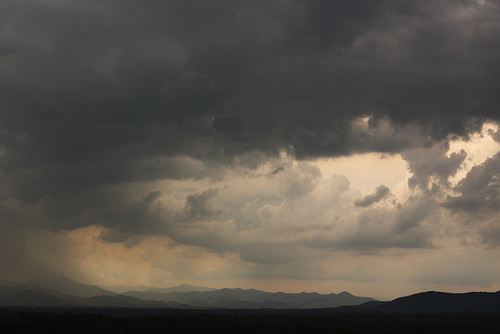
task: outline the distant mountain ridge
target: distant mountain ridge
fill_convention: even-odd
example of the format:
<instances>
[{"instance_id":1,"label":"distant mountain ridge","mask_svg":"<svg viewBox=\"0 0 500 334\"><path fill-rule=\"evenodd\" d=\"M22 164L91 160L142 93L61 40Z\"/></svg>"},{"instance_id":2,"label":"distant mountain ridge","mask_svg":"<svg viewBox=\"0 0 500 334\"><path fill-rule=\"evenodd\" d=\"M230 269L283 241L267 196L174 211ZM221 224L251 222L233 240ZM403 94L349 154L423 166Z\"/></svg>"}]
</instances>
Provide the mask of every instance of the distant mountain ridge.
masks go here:
<instances>
[{"instance_id":1,"label":"distant mountain ridge","mask_svg":"<svg viewBox=\"0 0 500 334\"><path fill-rule=\"evenodd\" d=\"M92 286L78 283L66 277L61 277L51 280L47 279L35 280L30 280L22 284L33 288L36 287L40 287L46 290L51 290L56 291L62 294L70 295L87 298L90 297L104 295L110 296L111 295L116 295L116 293L96 286Z\"/></svg>"},{"instance_id":2,"label":"distant mountain ridge","mask_svg":"<svg viewBox=\"0 0 500 334\"><path fill-rule=\"evenodd\" d=\"M174 301L199 307L212 308L260 308L264 307L281 308L328 308L349 305L356 305L375 300L371 298L354 296L347 292L343 292L339 294L333 294L324 295L317 293L285 293L281 292L275 293L268 292L252 289L247 290L238 288L234 289L229 289L228 288L210 291L170 292L164 293L132 291L123 294L137 298L162 301Z\"/></svg>"},{"instance_id":3,"label":"distant mountain ridge","mask_svg":"<svg viewBox=\"0 0 500 334\"><path fill-rule=\"evenodd\" d=\"M159 293L176 292L183 292L200 291L198 292L207 291L212 291L217 289L201 286L196 286L185 284L180 285L172 287L160 288L156 287L138 286L126 286L122 285L116 286L102 286L102 288L113 292L119 293L123 293L131 291L135 291L144 292L146 291Z\"/></svg>"},{"instance_id":4,"label":"distant mountain ridge","mask_svg":"<svg viewBox=\"0 0 500 334\"><path fill-rule=\"evenodd\" d=\"M55 279L35 279L27 281L15 282L17 281L0 280L0 295L2 295L2 291L10 291L22 289L44 292L48 294L69 295L81 297L85 298L94 296L105 295L117 295L117 293L97 287L78 283L66 277L60 277Z\"/></svg>"},{"instance_id":5,"label":"distant mountain ridge","mask_svg":"<svg viewBox=\"0 0 500 334\"><path fill-rule=\"evenodd\" d=\"M15 306L44 307L69 307L72 303L60 298L56 296L51 295L38 291L26 289L19 289L0 295L0 306Z\"/></svg>"},{"instance_id":6,"label":"distant mountain ridge","mask_svg":"<svg viewBox=\"0 0 500 334\"><path fill-rule=\"evenodd\" d=\"M346 292L324 295L316 293L274 293L251 289L213 289L186 285L170 288L151 288L147 291L131 291L121 294L94 286L84 285L63 277L55 280L34 280L26 282L4 282L0 287L0 306L53 306L76 307L86 306L97 307L152 307L159 308L163 307L192 308L246 308L250 309L265 308L321 308L351 305L358 305L375 299L354 296Z\"/></svg>"},{"instance_id":7,"label":"distant mountain ridge","mask_svg":"<svg viewBox=\"0 0 500 334\"><path fill-rule=\"evenodd\" d=\"M209 289L205 291L181 291L192 289L189 285L171 288L153 288L148 291L131 291L121 294L97 287L81 284L66 278L61 278L54 280L35 280L23 282L0 281L0 307L14 306L19 307L46 307L71 308L76 307L121 308L145 308L206 309L319 309L334 313L384 313L388 314L451 313L500 313L500 292L484 292L450 293L430 291L402 297L386 302L382 302L371 298L354 296L346 291L337 294L265 292L253 289Z\"/></svg>"},{"instance_id":8,"label":"distant mountain ridge","mask_svg":"<svg viewBox=\"0 0 500 334\"><path fill-rule=\"evenodd\" d=\"M46 307L69 308L81 307L118 308L193 308L188 305L184 305L173 302L165 302L141 300L136 298L119 295L110 296L110 295L95 296L87 298L67 295L61 295L57 296L44 292L27 289L21 289L6 294L0 295L0 307Z\"/></svg>"}]
</instances>

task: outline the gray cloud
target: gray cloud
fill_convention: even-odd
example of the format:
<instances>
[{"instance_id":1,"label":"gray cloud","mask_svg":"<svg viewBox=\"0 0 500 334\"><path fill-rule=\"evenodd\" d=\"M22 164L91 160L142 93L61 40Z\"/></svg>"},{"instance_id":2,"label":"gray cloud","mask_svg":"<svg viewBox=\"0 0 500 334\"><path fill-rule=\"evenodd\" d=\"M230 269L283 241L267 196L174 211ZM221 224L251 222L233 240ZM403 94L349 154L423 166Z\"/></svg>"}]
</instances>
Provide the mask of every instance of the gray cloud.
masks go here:
<instances>
[{"instance_id":1,"label":"gray cloud","mask_svg":"<svg viewBox=\"0 0 500 334\"><path fill-rule=\"evenodd\" d=\"M499 180L500 176L500 153L497 153L479 165L472 167L464 179L461 180L454 189L460 195L454 196L448 196L447 200L443 203L444 207L457 211L467 211L476 212L487 209L497 211L500 207L500 184Z\"/></svg>"},{"instance_id":2,"label":"gray cloud","mask_svg":"<svg viewBox=\"0 0 500 334\"><path fill-rule=\"evenodd\" d=\"M236 205L226 210L214 204L222 192L204 183L204 191L156 187L155 182L169 180L223 179L233 167L254 169L284 153L300 160L295 170L277 164L265 177L277 181L273 194L246 200L271 215L278 205L291 206L313 193L321 174L318 169L305 161L317 157L334 157L366 152L403 153L412 174L410 188L427 190L434 183L445 187L448 178L457 172L465 158L464 151L446 156L447 147L439 144L456 135L466 138L488 120L498 120L500 60L500 4L495 1L441 1L419 0L406 3L391 0L281 1L155 1L127 2L116 0L96 1L3 0L0 11L0 226L11 229L35 226L59 232L97 224L110 229L101 239L111 242L134 239L134 235L164 233L177 240L216 248L223 237L213 234L209 240L192 232L189 222L203 222L221 216L243 229L258 226L260 221ZM447 200L443 205L459 211L496 206L495 164L494 159L475 169L456 188L458 195ZM399 212L396 237L383 245L426 244L412 233L425 218L418 210L427 204L409 204ZM329 200L336 201L349 191L349 181L338 176ZM380 188L354 203L365 208L386 196L387 190ZM249 246L241 253L255 259L263 256ZM163 203L162 195L180 191L170 203ZM238 250L232 243L220 248ZM184 227L175 225L184 219Z\"/></svg>"},{"instance_id":3,"label":"gray cloud","mask_svg":"<svg viewBox=\"0 0 500 334\"><path fill-rule=\"evenodd\" d=\"M141 234L153 233L165 229L162 226L168 213L162 205L161 201L158 200L161 194L158 190L147 194L138 201L126 203L126 204L121 201L113 203L111 207L106 209L99 218L101 225L120 229L129 232L133 232Z\"/></svg>"},{"instance_id":4,"label":"gray cloud","mask_svg":"<svg viewBox=\"0 0 500 334\"><path fill-rule=\"evenodd\" d=\"M437 204L430 193L424 193L423 196L417 197L419 196L410 197L403 206L400 206L396 213L395 219L396 223L394 231L398 234L403 234L413 229L418 228L425 219L434 212Z\"/></svg>"},{"instance_id":5,"label":"gray cloud","mask_svg":"<svg viewBox=\"0 0 500 334\"><path fill-rule=\"evenodd\" d=\"M481 241L486 247L491 248L500 246L500 228L497 223L499 218L498 214L488 218L478 229L479 234L482 239Z\"/></svg>"},{"instance_id":6,"label":"gray cloud","mask_svg":"<svg viewBox=\"0 0 500 334\"><path fill-rule=\"evenodd\" d=\"M389 195L390 194L390 190L387 186L383 185L379 185L372 194L367 195L362 198L355 201L354 200L354 205L358 207L367 207L383 199Z\"/></svg>"},{"instance_id":7,"label":"gray cloud","mask_svg":"<svg viewBox=\"0 0 500 334\"><path fill-rule=\"evenodd\" d=\"M188 221L197 221L211 218L222 212L214 208L210 201L214 197L218 194L219 190L218 188L215 189L209 189L201 193L192 194L187 196L183 213L181 215L181 220Z\"/></svg>"},{"instance_id":8,"label":"gray cloud","mask_svg":"<svg viewBox=\"0 0 500 334\"><path fill-rule=\"evenodd\" d=\"M492 137L496 142L500 142L500 130L495 131L497 132L490 132L490 134Z\"/></svg>"},{"instance_id":9,"label":"gray cloud","mask_svg":"<svg viewBox=\"0 0 500 334\"><path fill-rule=\"evenodd\" d=\"M421 189L427 189L431 185L448 185L448 177L455 175L468 154L463 150L446 155L450 146L446 143L441 143L435 145L432 149L424 148L413 149L402 153L402 157L407 161L409 170L413 175L408 181L409 188L419 187Z\"/></svg>"},{"instance_id":10,"label":"gray cloud","mask_svg":"<svg viewBox=\"0 0 500 334\"><path fill-rule=\"evenodd\" d=\"M339 250L352 250L376 254L388 248L400 248L404 249L419 248L433 248L433 241L428 229L422 226L429 215L433 213L433 208L429 200L425 205L421 199L412 198L403 205L378 208L374 207L369 207L353 215L351 214L347 222L336 221L328 228L324 226L316 231L317 233L314 238L304 243L310 248L323 248ZM342 228L343 223L349 225L348 229Z\"/></svg>"},{"instance_id":11,"label":"gray cloud","mask_svg":"<svg viewBox=\"0 0 500 334\"><path fill-rule=\"evenodd\" d=\"M472 3L418 1L420 5L406 6L386 1L313 1L306 3L287 1L280 4L217 1L209 3L169 1L164 3L147 1L138 6L117 1L80 3L75 0L60 8L47 1L6 1L11 16L6 14L2 34L17 51L1 60L7 65L0 73L3 90L1 120L10 135L2 141L8 154L4 159L8 165L24 165L35 178L51 179L54 187L83 180L85 184L132 181L135 175L121 170L133 161L182 154L206 159L224 157L251 150L273 153L291 146L297 156L337 155L369 150L392 151L400 148L381 141L376 148L351 137L348 124L355 117L372 113L374 122L386 116L395 124L420 123L424 133L440 138L450 133L464 134L475 126L466 120L470 117L496 117L489 107L497 104L497 96L491 90L499 68L494 60L498 54L497 44L492 42L498 30L494 14L498 12L498 5L489 1L482 7ZM465 23L455 17L458 11L468 11L470 16ZM35 199L41 195L34 189L24 197ZM90 167L92 177L81 174ZM20 136L27 138L23 143L14 140ZM104 163L108 166L103 170L97 168Z\"/></svg>"},{"instance_id":12,"label":"gray cloud","mask_svg":"<svg viewBox=\"0 0 500 334\"><path fill-rule=\"evenodd\" d=\"M285 247L278 245L252 244L254 245L245 245L241 246L238 250L240 257L243 261L254 263L263 264L279 265L280 264L292 262L297 260L299 256L298 252L291 247Z\"/></svg>"}]
</instances>

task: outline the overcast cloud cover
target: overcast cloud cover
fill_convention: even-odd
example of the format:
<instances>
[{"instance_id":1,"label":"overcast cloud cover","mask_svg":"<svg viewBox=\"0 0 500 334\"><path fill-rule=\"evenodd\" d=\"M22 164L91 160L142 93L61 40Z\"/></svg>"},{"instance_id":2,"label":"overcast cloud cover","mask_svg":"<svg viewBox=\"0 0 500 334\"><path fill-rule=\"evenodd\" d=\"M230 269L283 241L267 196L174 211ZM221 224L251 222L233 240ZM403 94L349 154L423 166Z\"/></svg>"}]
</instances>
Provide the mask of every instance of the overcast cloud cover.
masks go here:
<instances>
[{"instance_id":1,"label":"overcast cloud cover","mask_svg":"<svg viewBox=\"0 0 500 334\"><path fill-rule=\"evenodd\" d=\"M389 297L418 289L500 289L500 269L496 269L500 255L500 137L497 124L500 119L500 3L492 0L435 1L357 0L259 1L187 0L3 0L0 4L0 224L1 271L4 278L19 279L65 275L90 284L172 285L182 282L215 286L236 286L299 291L338 292L344 290L377 297ZM369 155L394 167L393 179L383 178L388 169L362 163ZM359 173L339 173L340 159ZM403 160L407 171L398 167Z\"/></svg>"}]
</instances>

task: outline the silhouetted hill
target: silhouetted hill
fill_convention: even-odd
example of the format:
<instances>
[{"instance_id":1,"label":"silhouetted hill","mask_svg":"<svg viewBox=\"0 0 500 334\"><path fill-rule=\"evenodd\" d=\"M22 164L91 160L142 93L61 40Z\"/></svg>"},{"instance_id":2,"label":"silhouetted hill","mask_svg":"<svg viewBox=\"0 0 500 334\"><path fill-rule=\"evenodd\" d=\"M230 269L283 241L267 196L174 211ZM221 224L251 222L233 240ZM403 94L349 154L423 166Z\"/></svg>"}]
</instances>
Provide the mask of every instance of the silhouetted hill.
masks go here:
<instances>
[{"instance_id":1,"label":"silhouetted hill","mask_svg":"<svg viewBox=\"0 0 500 334\"><path fill-rule=\"evenodd\" d=\"M375 300L371 301L358 305L359 308L366 308L364 309L370 308L374 308L379 307L388 303L390 303L386 301L382 301Z\"/></svg>"},{"instance_id":2,"label":"silhouetted hill","mask_svg":"<svg viewBox=\"0 0 500 334\"><path fill-rule=\"evenodd\" d=\"M487 292L453 293L449 293L429 291L399 298L387 303L372 309L389 313L472 313L495 312L500 312L500 292L493 293Z\"/></svg>"},{"instance_id":3,"label":"silhouetted hill","mask_svg":"<svg viewBox=\"0 0 500 334\"><path fill-rule=\"evenodd\" d=\"M132 297L120 295L115 296L96 296L79 300L79 306L96 307L121 307L144 308L192 308L190 306L174 302L164 302L160 301L144 300Z\"/></svg>"},{"instance_id":4,"label":"silhouetted hill","mask_svg":"<svg viewBox=\"0 0 500 334\"><path fill-rule=\"evenodd\" d=\"M13 286L7 285L9 286L0 286L0 296L5 295L11 293L20 289L20 288Z\"/></svg>"},{"instance_id":5,"label":"silhouetted hill","mask_svg":"<svg viewBox=\"0 0 500 334\"><path fill-rule=\"evenodd\" d=\"M110 296L112 295L116 295L116 293L100 288L96 286L92 286L78 283L68 278L64 277L60 277L56 279L50 279L32 280L24 282L19 285L30 287L31 289L50 290L56 291L61 294L82 297L86 298L89 297L106 295Z\"/></svg>"},{"instance_id":6,"label":"silhouetted hill","mask_svg":"<svg viewBox=\"0 0 500 334\"><path fill-rule=\"evenodd\" d=\"M33 280L25 282L19 282L3 281L4 286L0 286L0 306L45 307L106 307L161 308L193 308L190 306L175 302L167 302L151 300L144 300L133 297L120 295L94 286L90 286L78 283L66 278L60 278L55 280Z\"/></svg>"},{"instance_id":7,"label":"silhouetted hill","mask_svg":"<svg viewBox=\"0 0 500 334\"><path fill-rule=\"evenodd\" d=\"M145 300L127 296L119 295L115 295L111 296L107 295L84 298L76 296L65 295L55 292L52 294L39 291L21 288L17 289L14 287L9 291L3 290L0 296L0 307L91 307L106 308L110 307L131 308L163 308L192 309L193 307L188 305L184 305L176 302L168 302Z\"/></svg>"},{"instance_id":8,"label":"silhouetted hill","mask_svg":"<svg viewBox=\"0 0 500 334\"><path fill-rule=\"evenodd\" d=\"M21 289L8 293L4 295L0 296L0 306L12 306L35 307L67 307L73 305L67 301L57 297L47 294L38 291L25 289Z\"/></svg>"}]
</instances>

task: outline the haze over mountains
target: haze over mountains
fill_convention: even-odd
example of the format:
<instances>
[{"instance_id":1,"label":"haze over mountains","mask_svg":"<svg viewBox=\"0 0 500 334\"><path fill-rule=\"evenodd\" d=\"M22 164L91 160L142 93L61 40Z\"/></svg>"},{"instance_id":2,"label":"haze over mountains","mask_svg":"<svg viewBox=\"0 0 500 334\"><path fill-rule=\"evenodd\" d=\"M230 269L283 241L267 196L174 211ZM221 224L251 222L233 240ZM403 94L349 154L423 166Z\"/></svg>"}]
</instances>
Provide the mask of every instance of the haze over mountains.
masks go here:
<instances>
[{"instance_id":1,"label":"haze over mountains","mask_svg":"<svg viewBox=\"0 0 500 334\"><path fill-rule=\"evenodd\" d=\"M454 313L464 312L483 313L500 312L500 292L474 292L457 294L431 291L403 297L387 302L382 302L371 298L354 296L346 291L336 294L266 292L252 289L215 289L185 285L168 288L152 288L142 287L122 293L113 292L96 286L84 285L63 277L55 280L33 280L25 282L0 281L0 307L47 307L72 308L76 307L121 308L164 308L187 309L311 309L330 308L333 312L366 313ZM125 287L114 287L119 290Z\"/></svg>"},{"instance_id":2,"label":"haze over mountains","mask_svg":"<svg viewBox=\"0 0 500 334\"><path fill-rule=\"evenodd\" d=\"M204 287L194 287L187 285L170 288L139 288L143 291L128 291L121 294L94 286L84 285L65 278L61 278L54 280L36 280L24 282L18 282L0 281L0 306L77 307L126 307L149 308L279 308L323 308L356 305L375 300L371 298L354 296L346 292L324 295L316 293L273 293L256 290L230 289L222 289L216 290Z\"/></svg>"},{"instance_id":3,"label":"haze over mountains","mask_svg":"<svg viewBox=\"0 0 500 334\"><path fill-rule=\"evenodd\" d=\"M184 284L174 287L159 288L155 287L139 286L126 286L122 285L118 286L110 286L102 287L108 290L118 293L123 293L131 291L147 291L160 293L175 292L208 291L212 291L217 289L206 287L198 286L194 286L186 284Z\"/></svg>"}]
</instances>

